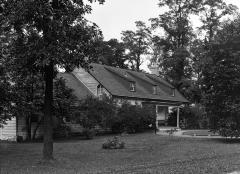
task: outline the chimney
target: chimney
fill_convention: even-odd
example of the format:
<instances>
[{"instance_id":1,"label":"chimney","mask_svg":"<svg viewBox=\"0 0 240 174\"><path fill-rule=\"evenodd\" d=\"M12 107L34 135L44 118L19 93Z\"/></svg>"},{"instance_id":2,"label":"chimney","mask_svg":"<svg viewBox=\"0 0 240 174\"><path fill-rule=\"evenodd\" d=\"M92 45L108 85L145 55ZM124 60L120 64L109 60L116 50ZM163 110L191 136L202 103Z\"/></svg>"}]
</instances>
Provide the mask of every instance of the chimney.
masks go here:
<instances>
[{"instance_id":1,"label":"chimney","mask_svg":"<svg viewBox=\"0 0 240 174\"><path fill-rule=\"evenodd\" d=\"M152 64L148 66L148 67L151 72L151 74L155 74L155 75L159 76L159 67L156 63L152 63Z\"/></svg>"}]
</instances>

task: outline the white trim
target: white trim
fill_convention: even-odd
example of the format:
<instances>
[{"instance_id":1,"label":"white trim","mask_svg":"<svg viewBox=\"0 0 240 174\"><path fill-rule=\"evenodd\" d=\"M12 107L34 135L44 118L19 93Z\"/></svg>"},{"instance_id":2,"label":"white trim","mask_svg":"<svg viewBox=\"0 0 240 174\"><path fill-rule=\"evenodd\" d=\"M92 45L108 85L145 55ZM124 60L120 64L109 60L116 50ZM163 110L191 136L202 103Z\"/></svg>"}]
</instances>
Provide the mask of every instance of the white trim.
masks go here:
<instances>
[{"instance_id":1,"label":"white trim","mask_svg":"<svg viewBox=\"0 0 240 174\"><path fill-rule=\"evenodd\" d=\"M180 128L179 123L179 117L180 111L180 107L178 107L177 110L177 128Z\"/></svg>"},{"instance_id":2,"label":"white trim","mask_svg":"<svg viewBox=\"0 0 240 174\"><path fill-rule=\"evenodd\" d=\"M2 132L3 132L3 128L1 126L0 128L0 139L4 138L3 137Z\"/></svg>"},{"instance_id":3,"label":"white trim","mask_svg":"<svg viewBox=\"0 0 240 174\"><path fill-rule=\"evenodd\" d=\"M130 82L130 90L131 92L135 92L136 90L136 84L132 82Z\"/></svg>"}]
</instances>

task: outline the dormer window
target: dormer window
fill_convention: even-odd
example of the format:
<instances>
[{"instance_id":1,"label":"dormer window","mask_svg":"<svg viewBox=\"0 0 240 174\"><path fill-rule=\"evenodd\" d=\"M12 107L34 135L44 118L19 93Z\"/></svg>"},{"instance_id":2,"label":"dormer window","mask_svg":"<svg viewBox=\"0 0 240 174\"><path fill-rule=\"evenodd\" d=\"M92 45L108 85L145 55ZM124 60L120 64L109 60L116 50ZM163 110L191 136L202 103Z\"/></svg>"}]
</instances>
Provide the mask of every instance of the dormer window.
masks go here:
<instances>
[{"instance_id":1,"label":"dormer window","mask_svg":"<svg viewBox=\"0 0 240 174\"><path fill-rule=\"evenodd\" d=\"M173 96L174 98L175 94L175 89L173 87L171 90L171 96Z\"/></svg>"},{"instance_id":2,"label":"dormer window","mask_svg":"<svg viewBox=\"0 0 240 174\"><path fill-rule=\"evenodd\" d=\"M131 92L135 92L136 90L136 84L134 82L130 82L130 90Z\"/></svg>"},{"instance_id":3,"label":"dormer window","mask_svg":"<svg viewBox=\"0 0 240 174\"><path fill-rule=\"evenodd\" d=\"M153 87L153 94L156 95L157 93L157 86L155 84Z\"/></svg>"}]
</instances>

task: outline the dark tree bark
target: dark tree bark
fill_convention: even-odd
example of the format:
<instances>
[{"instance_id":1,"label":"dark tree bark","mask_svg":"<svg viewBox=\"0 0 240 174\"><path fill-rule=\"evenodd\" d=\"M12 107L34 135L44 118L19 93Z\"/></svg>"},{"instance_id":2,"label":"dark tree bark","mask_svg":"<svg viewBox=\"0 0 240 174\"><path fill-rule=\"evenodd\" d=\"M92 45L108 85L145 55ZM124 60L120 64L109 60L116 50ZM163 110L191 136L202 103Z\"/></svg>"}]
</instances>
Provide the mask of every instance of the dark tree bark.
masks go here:
<instances>
[{"instance_id":1,"label":"dark tree bark","mask_svg":"<svg viewBox=\"0 0 240 174\"><path fill-rule=\"evenodd\" d=\"M31 116L27 116L26 120L27 134L27 140L31 140Z\"/></svg>"},{"instance_id":2,"label":"dark tree bark","mask_svg":"<svg viewBox=\"0 0 240 174\"><path fill-rule=\"evenodd\" d=\"M53 78L54 74L53 63L51 62L50 64L45 66L45 88L44 107L44 135L43 144L44 142L43 151L43 159L46 160L52 160L53 158L53 121L52 112L53 94Z\"/></svg>"}]
</instances>

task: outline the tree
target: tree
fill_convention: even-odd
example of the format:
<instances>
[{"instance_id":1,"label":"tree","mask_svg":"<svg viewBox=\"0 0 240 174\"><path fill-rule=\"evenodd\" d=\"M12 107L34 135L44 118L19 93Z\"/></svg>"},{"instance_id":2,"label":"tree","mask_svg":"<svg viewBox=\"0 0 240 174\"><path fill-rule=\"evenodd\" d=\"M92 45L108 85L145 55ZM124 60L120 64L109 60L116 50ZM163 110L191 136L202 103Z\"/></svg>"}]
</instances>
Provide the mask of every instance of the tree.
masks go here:
<instances>
[{"instance_id":1,"label":"tree","mask_svg":"<svg viewBox=\"0 0 240 174\"><path fill-rule=\"evenodd\" d=\"M181 0L177 1L173 0L159 0L159 7L166 7L170 10L160 15L159 14L159 18L154 18L150 19L152 23L152 29L163 29L165 33L165 37L154 37L153 43L155 48L157 48L154 52L156 53L154 57L159 54L157 62L159 65L162 72L166 79L172 82L177 88L181 90L181 86L186 79L190 79L191 75L190 56L189 50L190 42L194 36L192 30L190 19L190 15L197 12L198 3L194 0L188 1L190 0ZM158 50L161 49L161 51Z\"/></svg>"},{"instance_id":2,"label":"tree","mask_svg":"<svg viewBox=\"0 0 240 174\"><path fill-rule=\"evenodd\" d=\"M80 66L85 67L94 55L94 44L101 36L98 28L95 24L91 25L84 19L83 15L86 13L90 13L91 9L89 5L84 4L82 0L76 1L66 0L68 1L56 0L31 1L27 0L20 1L11 0L7 1L3 1L3 13L8 17L9 23L17 36L12 46L11 54L13 62L21 62L22 68L33 66L44 74L45 87L44 98L44 135L43 158L45 160L49 160L53 159L53 140L52 136L53 126L52 127L53 121L52 113L53 107L53 81L55 74L54 67L59 66L65 68L74 68L74 66ZM99 0L101 4L104 0ZM93 2L92 0L88 2Z\"/></svg>"},{"instance_id":3,"label":"tree","mask_svg":"<svg viewBox=\"0 0 240 174\"><path fill-rule=\"evenodd\" d=\"M202 22L202 26L200 27L199 28L200 33L203 33L203 38L200 37L193 40L191 43L190 51L192 56L191 57L192 78L194 79L193 84L194 82L194 87L199 95L193 100L198 103L200 102L202 90L202 83L203 75L202 70L205 63L205 58L209 49L209 45L213 40L218 30L220 30L222 26L223 22L220 21L223 19L227 16L231 15L236 14L237 7L231 4L227 5L226 3L221 0L214 1L212 0L200 0L199 3L198 13L200 17L200 21Z\"/></svg>"},{"instance_id":4,"label":"tree","mask_svg":"<svg viewBox=\"0 0 240 174\"><path fill-rule=\"evenodd\" d=\"M224 16L228 15L232 15L236 12L238 8L234 5L230 4L228 5L222 0L202 0L202 3L201 1L199 11L200 13L200 21L202 22L202 26L199 29L206 32L206 37L205 37L208 42L211 42L216 33L219 28L220 30L221 22L221 18L222 20Z\"/></svg>"},{"instance_id":5,"label":"tree","mask_svg":"<svg viewBox=\"0 0 240 174\"><path fill-rule=\"evenodd\" d=\"M148 54L149 44L149 43L151 36L151 30L147 27L146 27L145 23L141 21L137 21L136 24L137 30L135 31L128 30L122 32L122 40L128 53L127 54L129 64L130 62L131 69L138 71L140 71L140 65L143 63L142 56Z\"/></svg>"},{"instance_id":6,"label":"tree","mask_svg":"<svg viewBox=\"0 0 240 174\"><path fill-rule=\"evenodd\" d=\"M13 91L12 92L13 98L11 101L14 105L11 109L12 115L18 118L24 118L26 124L27 140L35 140L37 131L43 123L43 117L44 95L44 87L43 78L41 74L33 74L30 70L24 73L19 71L12 70L11 75L14 78L11 78L13 84L12 87ZM59 79L55 79L54 83L53 100L53 113L54 117L58 119L61 124L65 118L71 117L71 114L75 111L77 99L73 94L73 90L67 87L64 80L61 78ZM33 127L34 122L37 124Z\"/></svg>"},{"instance_id":7,"label":"tree","mask_svg":"<svg viewBox=\"0 0 240 174\"><path fill-rule=\"evenodd\" d=\"M115 67L123 68L126 69L127 67L127 65L125 63L127 59L127 57L125 53L125 45L121 42L120 42L116 39L111 39L108 41L104 41L102 42L100 47L101 53L99 59L100 62L107 65Z\"/></svg>"},{"instance_id":8,"label":"tree","mask_svg":"<svg viewBox=\"0 0 240 174\"><path fill-rule=\"evenodd\" d=\"M3 8L0 4L0 89L1 93L0 98L0 128L5 122L5 121L11 118L11 116L9 113L10 108L12 107L11 102L12 95L11 88L10 78L8 72L7 68L6 63L9 53L8 45L11 43L12 39L11 35L11 31L7 30L7 23L8 21L3 13Z\"/></svg>"},{"instance_id":9,"label":"tree","mask_svg":"<svg viewBox=\"0 0 240 174\"><path fill-rule=\"evenodd\" d=\"M36 138L35 137L37 130L42 122L43 112L43 101L44 97L43 96L44 88L43 77L39 74L34 73L30 71L24 72L16 71L12 70L11 73L12 78L11 79L11 80L13 84L12 86L14 99L13 97L12 102L14 103L14 107L12 107L11 112L15 117L19 119L22 118L25 120L27 136L27 140L31 140ZM33 120L38 122L35 128L32 127ZM34 129L34 132L32 135L32 129ZM14 69L14 66L10 67Z\"/></svg>"},{"instance_id":10,"label":"tree","mask_svg":"<svg viewBox=\"0 0 240 174\"><path fill-rule=\"evenodd\" d=\"M9 114L9 110L11 106L10 97L11 99L11 91L8 89L11 89L11 86L9 82L8 83L8 78L7 78L5 69L2 65L0 60L0 89L1 93L0 98L0 128L5 122L5 121L11 117Z\"/></svg>"},{"instance_id":11,"label":"tree","mask_svg":"<svg viewBox=\"0 0 240 174\"><path fill-rule=\"evenodd\" d=\"M239 55L240 46L239 48L240 29L239 31L240 24L240 20L239 18L234 21L230 23L225 23L222 30L218 31L214 39L212 44L210 44L210 48L206 57L206 62L203 68L203 79L204 99L206 110L210 119L210 123L212 130L217 131L223 136L236 137L240 137L240 122L239 118L240 104L240 67Z\"/></svg>"},{"instance_id":12,"label":"tree","mask_svg":"<svg viewBox=\"0 0 240 174\"><path fill-rule=\"evenodd\" d=\"M54 117L55 115L62 124L64 121L64 120L72 118L74 113L76 112L79 100L78 99L74 94L72 89L67 86L64 79L63 78L59 78L55 80L54 85L54 98L53 96L54 102L53 101L54 105Z\"/></svg>"}]
</instances>

